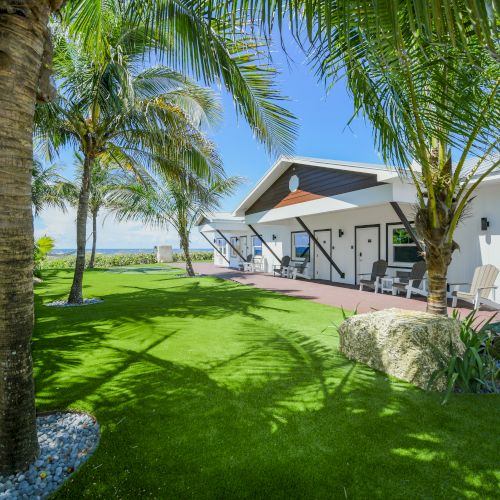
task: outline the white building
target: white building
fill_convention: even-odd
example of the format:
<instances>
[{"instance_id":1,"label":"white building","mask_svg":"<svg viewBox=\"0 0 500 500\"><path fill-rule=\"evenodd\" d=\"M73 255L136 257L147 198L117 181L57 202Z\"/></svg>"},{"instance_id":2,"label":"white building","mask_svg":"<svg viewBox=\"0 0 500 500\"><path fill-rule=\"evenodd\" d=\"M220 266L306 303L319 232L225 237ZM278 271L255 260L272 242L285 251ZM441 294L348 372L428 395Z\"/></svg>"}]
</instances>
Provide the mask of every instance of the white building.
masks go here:
<instances>
[{"instance_id":1,"label":"white building","mask_svg":"<svg viewBox=\"0 0 500 500\"><path fill-rule=\"evenodd\" d=\"M396 171L377 165L298 157L279 159L250 192L232 214L215 214L199 220L200 231L218 251L214 252L215 265L235 267L250 254L257 260L260 270L268 272L285 256L290 256L293 262L307 262L306 274L311 278L336 282L355 284L360 273L370 272L374 260L387 259L390 272L410 268L413 262L420 258L412 233L413 212L416 201L415 189L411 181L400 176ZM485 179L479 187L468 216L457 229L455 238L461 249L455 252L449 271L449 282L470 282L476 266L490 263L500 268L500 170Z\"/></svg>"}]
</instances>

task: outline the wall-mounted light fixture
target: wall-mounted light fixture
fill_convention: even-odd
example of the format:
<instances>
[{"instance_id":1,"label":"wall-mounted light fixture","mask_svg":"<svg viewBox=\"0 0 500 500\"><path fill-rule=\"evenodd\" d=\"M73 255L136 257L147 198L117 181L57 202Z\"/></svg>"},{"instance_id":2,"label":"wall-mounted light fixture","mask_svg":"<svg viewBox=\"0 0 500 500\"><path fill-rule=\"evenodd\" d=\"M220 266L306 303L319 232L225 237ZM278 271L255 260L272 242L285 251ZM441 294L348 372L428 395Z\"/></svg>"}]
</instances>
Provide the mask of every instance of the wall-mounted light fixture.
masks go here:
<instances>
[{"instance_id":1,"label":"wall-mounted light fixture","mask_svg":"<svg viewBox=\"0 0 500 500\"><path fill-rule=\"evenodd\" d=\"M278 238L277 237L274 233L272 236L272 240L274 241Z\"/></svg>"},{"instance_id":2,"label":"wall-mounted light fixture","mask_svg":"<svg viewBox=\"0 0 500 500\"><path fill-rule=\"evenodd\" d=\"M339 228L338 233L339 238L341 238L344 234L344 232L341 228L340 230Z\"/></svg>"},{"instance_id":3,"label":"wall-mounted light fixture","mask_svg":"<svg viewBox=\"0 0 500 500\"><path fill-rule=\"evenodd\" d=\"M237 237L235 237L235 241L238 242L239 240L239 238Z\"/></svg>"},{"instance_id":4,"label":"wall-mounted light fixture","mask_svg":"<svg viewBox=\"0 0 500 500\"><path fill-rule=\"evenodd\" d=\"M490 225L490 223L486 217L482 217L481 220L481 229L482 231L486 231Z\"/></svg>"}]
</instances>

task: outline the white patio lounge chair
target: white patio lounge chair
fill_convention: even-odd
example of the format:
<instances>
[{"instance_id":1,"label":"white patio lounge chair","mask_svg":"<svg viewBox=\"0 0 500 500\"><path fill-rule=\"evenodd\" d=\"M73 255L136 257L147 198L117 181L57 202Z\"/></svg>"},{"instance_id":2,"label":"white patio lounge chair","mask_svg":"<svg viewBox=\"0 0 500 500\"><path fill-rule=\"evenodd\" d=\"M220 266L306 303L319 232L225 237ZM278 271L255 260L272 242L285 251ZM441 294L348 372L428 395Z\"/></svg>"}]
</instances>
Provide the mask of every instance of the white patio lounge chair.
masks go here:
<instances>
[{"instance_id":1,"label":"white patio lounge chair","mask_svg":"<svg viewBox=\"0 0 500 500\"><path fill-rule=\"evenodd\" d=\"M249 254L244 262L239 263L239 269L246 272L254 272L253 255Z\"/></svg>"},{"instance_id":2,"label":"white patio lounge chair","mask_svg":"<svg viewBox=\"0 0 500 500\"><path fill-rule=\"evenodd\" d=\"M490 264L475 268L473 279L468 292L459 291L460 285L465 285L468 283L450 283L450 288L453 287L452 296L452 307L456 307L458 298L473 304L474 309L479 309L480 305L483 304L493 308L500 309L500 305L494 302L488 298L492 290L497 288L494 284L499 273L498 268Z\"/></svg>"},{"instance_id":3,"label":"white patio lounge chair","mask_svg":"<svg viewBox=\"0 0 500 500\"><path fill-rule=\"evenodd\" d=\"M282 259L281 264L277 266L274 266L273 271L273 276L277 276L287 278L290 268L290 257L285 255Z\"/></svg>"},{"instance_id":4,"label":"white patio lounge chair","mask_svg":"<svg viewBox=\"0 0 500 500\"><path fill-rule=\"evenodd\" d=\"M297 277L305 279L311 279L311 277L306 272L307 264L309 264L305 261L302 262L294 263L293 268L291 272L288 277L294 279L298 278Z\"/></svg>"},{"instance_id":5,"label":"white patio lounge chair","mask_svg":"<svg viewBox=\"0 0 500 500\"><path fill-rule=\"evenodd\" d=\"M398 295L400 291L406 292L406 298L411 298L411 293L427 296L428 294L426 287L426 283L427 279L424 277L427 270L425 261L419 261L414 263L410 272L408 273L404 273L398 272L398 276L394 281L392 289L392 295Z\"/></svg>"}]
</instances>

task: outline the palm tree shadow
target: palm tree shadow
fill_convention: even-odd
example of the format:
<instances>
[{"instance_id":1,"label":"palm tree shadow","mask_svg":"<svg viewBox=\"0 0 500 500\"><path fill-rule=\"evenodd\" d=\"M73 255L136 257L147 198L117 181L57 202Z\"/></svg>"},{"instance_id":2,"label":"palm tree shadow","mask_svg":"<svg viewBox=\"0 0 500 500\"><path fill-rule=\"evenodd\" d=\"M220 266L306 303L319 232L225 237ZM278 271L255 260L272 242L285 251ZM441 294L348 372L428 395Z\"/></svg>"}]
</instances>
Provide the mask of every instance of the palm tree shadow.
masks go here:
<instances>
[{"instance_id":1,"label":"palm tree shadow","mask_svg":"<svg viewBox=\"0 0 500 500\"><path fill-rule=\"evenodd\" d=\"M299 326L270 320L268 314L293 312L296 298L269 302L270 294L238 285L205 288L195 280L185 280L175 288L154 290L137 286L123 287L123 292L109 295L102 307L94 309L92 319L85 310L42 310L34 346L39 402L46 408L79 407L95 413L103 429L100 447L83 469L60 493L61 498L167 496L173 498L260 498L267 496L279 498L384 497L428 497L495 496L497 481L497 449L485 438L496 426L495 401L480 397L481 404L470 404L470 398L460 398L447 408L440 405L440 396L429 394L348 360L336 351L334 333L305 335ZM202 357L190 352L191 346L175 362L170 347L192 334L186 320L203 317L206 329L197 334L209 351ZM226 337L219 325L231 325L232 349L216 350ZM476 452L463 453L468 447Z\"/></svg>"}]
</instances>

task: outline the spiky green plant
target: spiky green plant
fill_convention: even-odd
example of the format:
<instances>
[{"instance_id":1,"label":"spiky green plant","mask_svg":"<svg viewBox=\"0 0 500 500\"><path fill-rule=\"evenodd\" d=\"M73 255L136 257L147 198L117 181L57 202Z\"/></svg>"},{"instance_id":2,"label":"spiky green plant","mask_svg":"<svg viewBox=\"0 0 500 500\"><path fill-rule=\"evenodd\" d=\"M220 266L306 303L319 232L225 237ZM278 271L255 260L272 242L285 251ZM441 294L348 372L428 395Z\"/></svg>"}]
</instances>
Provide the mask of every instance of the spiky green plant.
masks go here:
<instances>
[{"instance_id":1,"label":"spiky green plant","mask_svg":"<svg viewBox=\"0 0 500 500\"><path fill-rule=\"evenodd\" d=\"M46 258L55 245L55 240L47 235L44 235L38 239L35 243L34 248L34 270L33 275L39 278L41 277L41 267L43 262Z\"/></svg>"}]
</instances>

